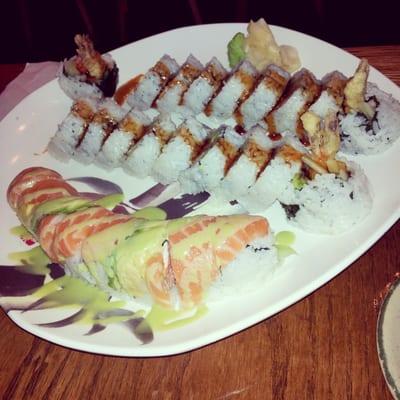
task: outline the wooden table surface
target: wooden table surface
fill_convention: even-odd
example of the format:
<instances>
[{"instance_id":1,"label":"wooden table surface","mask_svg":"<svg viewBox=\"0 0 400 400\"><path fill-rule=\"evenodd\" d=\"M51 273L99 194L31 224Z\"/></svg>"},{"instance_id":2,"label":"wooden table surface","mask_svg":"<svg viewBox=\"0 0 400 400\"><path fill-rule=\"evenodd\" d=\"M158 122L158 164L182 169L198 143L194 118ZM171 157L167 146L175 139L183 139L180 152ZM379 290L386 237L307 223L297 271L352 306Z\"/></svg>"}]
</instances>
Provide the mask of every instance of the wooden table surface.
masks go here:
<instances>
[{"instance_id":1,"label":"wooden table surface","mask_svg":"<svg viewBox=\"0 0 400 400\"><path fill-rule=\"evenodd\" d=\"M373 247L336 278L306 298L282 312L244 331L201 349L175 356L155 358L123 358L88 354L51 344L24 331L15 325L4 312L0 312L0 393L3 399L43 398L50 399L308 399L391 399L379 366L376 348L376 335L377 309L374 305L385 285L393 279L395 273L400 271L400 225L398 221ZM367 57L371 64L400 85L400 46L376 47L352 48L347 50L360 57ZM0 88L20 72L22 66L0 66Z\"/></svg>"}]
</instances>

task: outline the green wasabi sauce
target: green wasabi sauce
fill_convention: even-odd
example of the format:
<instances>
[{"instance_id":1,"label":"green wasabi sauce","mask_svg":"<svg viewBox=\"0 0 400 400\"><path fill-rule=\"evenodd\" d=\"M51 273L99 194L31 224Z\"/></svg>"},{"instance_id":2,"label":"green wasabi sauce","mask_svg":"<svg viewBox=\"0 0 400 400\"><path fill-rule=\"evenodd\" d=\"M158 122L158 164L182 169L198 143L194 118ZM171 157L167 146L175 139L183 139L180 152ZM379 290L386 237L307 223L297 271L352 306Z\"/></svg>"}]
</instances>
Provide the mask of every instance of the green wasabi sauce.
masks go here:
<instances>
[{"instance_id":1,"label":"green wasabi sauce","mask_svg":"<svg viewBox=\"0 0 400 400\"><path fill-rule=\"evenodd\" d=\"M287 231L279 231L275 236L275 241L277 245L291 246L295 241L295 235L293 232Z\"/></svg>"},{"instance_id":2,"label":"green wasabi sauce","mask_svg":"<svg viewBox=\"0 0 400 400\"><path fill-rule=\"evenodd\" d=\"M299 173L295 174L291 181L292 183L292 184L296 190L301 190L307 183L306 179Z\"/></svg>"},{"instance_id":3,"label":"green wasabi sauce","mask_svg":"<svg viewBox=\"0 0 400 400\"><path fill-rule=\"evenodd\" d=\"M125 196L121 193L118 193L114 194L108 195L97 200L92 201L94 202L89 203L90 206L100 206L111 209L123 201L124 197Z\"/></svg>"},{"instance_id":4,"label":"green wasabi sauce","mask_svg":"<svg viewBox=\"0 0 400 400\"><path fill-rule=\"evenodd\" d=\"M195 311L191 310L183 310L177 311L164 308L158 305L153 305L153 306L150 312L147 316L146 319L149 324L154 331L164 331L179 328L197 320L204 316L207 312L208 308L204 305L199 306Z\"/></svg>"},{"instance_id":5,"label":"green wasabi sauce","mask_svg":"<svg viewBox=\"0 0 400 400\"><path fill-rule=\"evenodd\" d=\"M132 215L137 218L142 218L150 220L165 220L167 216L166 212L160 208L156 207L147 207L137 211Z\"/></svg>"},{"instance_id":6,"label":"green wasabi sauce","mask_svg":"<svg viewBox=\"0 0 400 400\"><path fill-rule=\"evenodd\" d=\"M20 226L16 226L10 229L10 233L14 236L20 237L23 240L32 240L34 239L32 235L23 225L18 225Z\"/></svg>"},{"instance_id":7,"label":"green wasabi sauce","mask_svg":"<svg viewBox=\"0 0 400 400\"><path fill-rule=\"evenodd\" d=\"M8 255L9 259L17 263L24 272L40 275L45 275L49 273L48 265L51 261L39 245L29 250L20 252L15 252Z\"/></svg>"},{"instance_id":8,"label":"green wasabi sauce","mask_svg":"<svg viewBox=\"0 0 400 400\"><path fill-rule=\"evenodd\" d=\"M68 276L64 276L46 284L37 290L33 295L39 298L46 297L46 302L49 307L53 306L58 307L82 306L84 311L79 320L84 323L99 323L104 325L117 322L121 322L135 317L137 313L126 314L122 315L112 314L112 310L121 309L127 304L124 300L109 301L109 295L95 287L89 285L79 279Z\"/></svg>"},{"instance_id":9,"label":"green wasabi sauce","mask_svg":"<svg viewBox=\"0 0 400 400\"><path fill-rule=\"evenodd\" d=\"M297 254L295 250L291 247L294 243L296 238L294 233L289 231L282 231L275 234L275 246L277 250L279 260L282 262L284 259L291 255Z\"/></svg>"}]
</instances>

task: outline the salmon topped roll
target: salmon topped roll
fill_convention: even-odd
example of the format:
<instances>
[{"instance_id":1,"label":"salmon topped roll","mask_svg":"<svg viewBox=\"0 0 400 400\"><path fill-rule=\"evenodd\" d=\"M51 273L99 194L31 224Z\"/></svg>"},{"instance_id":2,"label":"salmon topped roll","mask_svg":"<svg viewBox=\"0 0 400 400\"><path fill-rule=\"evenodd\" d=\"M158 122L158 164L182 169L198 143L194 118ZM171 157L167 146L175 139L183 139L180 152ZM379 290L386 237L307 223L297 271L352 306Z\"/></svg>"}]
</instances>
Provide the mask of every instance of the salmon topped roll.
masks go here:
<instances>
[{"instance_id":1,"label":"salmon topped roll","mask_svg":"<svg viewBox=\"0 0 400 400\"><path fill-rule=\"evenodd\" d=\"M8 188L7 195L7 200L11 208L15 210L19 201L20 197L24 191L33 187L38 183L49 179L53 180L62 179L61 175L55 171L47 168L39 167L32 167L24 170L17 175L10 184Z\"/></svg>"},{"instance_id":2,"label":"salmon topped roll","mask_svg":"<svg viewBox=\"0 0 400 400\"><path fill-rule=\"evenodd\" d=\"M97 285L111 291L115 290L134 297L140 301L155 303L167 308L184 309L202 304L209 298L215 301L223 295L235 295L259 288L277 265L277 254L268 223L265 218L242 215L220 217L198 216L166 221L140 221L124 223L94 235L85 240L82 250L83 259L92 275L96 277ZM245 284L243 276L247 276Z\"/></svg>"},{"instance_id":3,"label":"salmon topped roll","mask_svg":"<svg viewBox=\"0 0 400 400\"><path fill-rule=\"evenodd\" d=\"M149 306L156 304L164 308L184 310L199 306L209 300L214 301L222 298L261 289L278 263L277 251L268 222L264 217L244 215L224 216L211 216L201 215L170 220L146 219L140 216L121 214L108 210L99 204L100 200L90 201L78 195L73 196L68 193L57 199L43 200L30 214L30 220L21 218L20 210L30 204L32 192L20 196L17 207L17 214L26 227L30 229L52 262L59 263L66 273L98 287L116 297L134 299L141 304ZM19 182L33 178L36 171L44 180L37 179L39 185L51 182L54 177L51 170L47 171L48 179L44 179L45 169L37 168L24 171L16 177L9 188L8 193L17 193Z\"/></svg>"}]
</instances>

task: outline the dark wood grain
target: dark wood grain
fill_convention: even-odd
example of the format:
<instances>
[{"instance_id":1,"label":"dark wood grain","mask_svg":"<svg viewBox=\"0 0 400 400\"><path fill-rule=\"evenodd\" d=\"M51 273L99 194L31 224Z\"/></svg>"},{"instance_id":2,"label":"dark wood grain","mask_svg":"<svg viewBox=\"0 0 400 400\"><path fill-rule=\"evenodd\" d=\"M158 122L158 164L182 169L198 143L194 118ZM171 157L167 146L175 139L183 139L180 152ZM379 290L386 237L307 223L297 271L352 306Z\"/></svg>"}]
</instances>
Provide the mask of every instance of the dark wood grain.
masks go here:
<instances>
[{"instance_id":1,"label":"dark wood grain","mask_svg":"<svg viewBox=\"0 0 400 400\"><path fill-rule=\"evenodd\" d=\"M381 373L377 356L375 331L378 311L374 303L386 285L400 269L400 223L397 223L368 251L339 276L303 300L275 316L229 338L195 351L175 356L151 359L107 357L69 350L34 337L17 327L4 313L0 311L0 394L5 399L42 398L51 399L274 399L372 399L390 400L391 397ZM368 58L371 64L399 84L400 80L400 46L349 48L354 55ZM8 68L0 67L0 76L6 80ZM15 74L10 73L8 80Z\"/></svg>"}]
</instances>

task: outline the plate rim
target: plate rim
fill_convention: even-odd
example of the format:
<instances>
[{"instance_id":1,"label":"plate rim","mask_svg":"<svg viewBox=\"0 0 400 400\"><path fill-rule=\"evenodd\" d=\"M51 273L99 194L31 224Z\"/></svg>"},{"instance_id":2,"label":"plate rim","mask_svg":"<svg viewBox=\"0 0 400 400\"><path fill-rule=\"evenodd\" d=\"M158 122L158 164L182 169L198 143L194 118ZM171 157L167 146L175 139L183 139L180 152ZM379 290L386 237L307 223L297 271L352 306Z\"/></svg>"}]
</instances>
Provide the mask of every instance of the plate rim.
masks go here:
<instances>
[{"instance_id":1,"label":"plate rim","mask_svg":"<svg viewBox=\"0 0 400 400\"><path fill-rule=\"evenodd\" d=\"M388 363L385 346L384 331L384 324L386 316L387 308L392 298L393 293L397 290L400 290L400 277L399 277L391 284L389 289L385 296L384 300L381 305L379 312L377 321L376 334L377 352L380 366L386 382L389 389L391 393L395 399L400 399L400 381L397 385L392 374L389 368Z\"/></svg>"}]
</instances>

